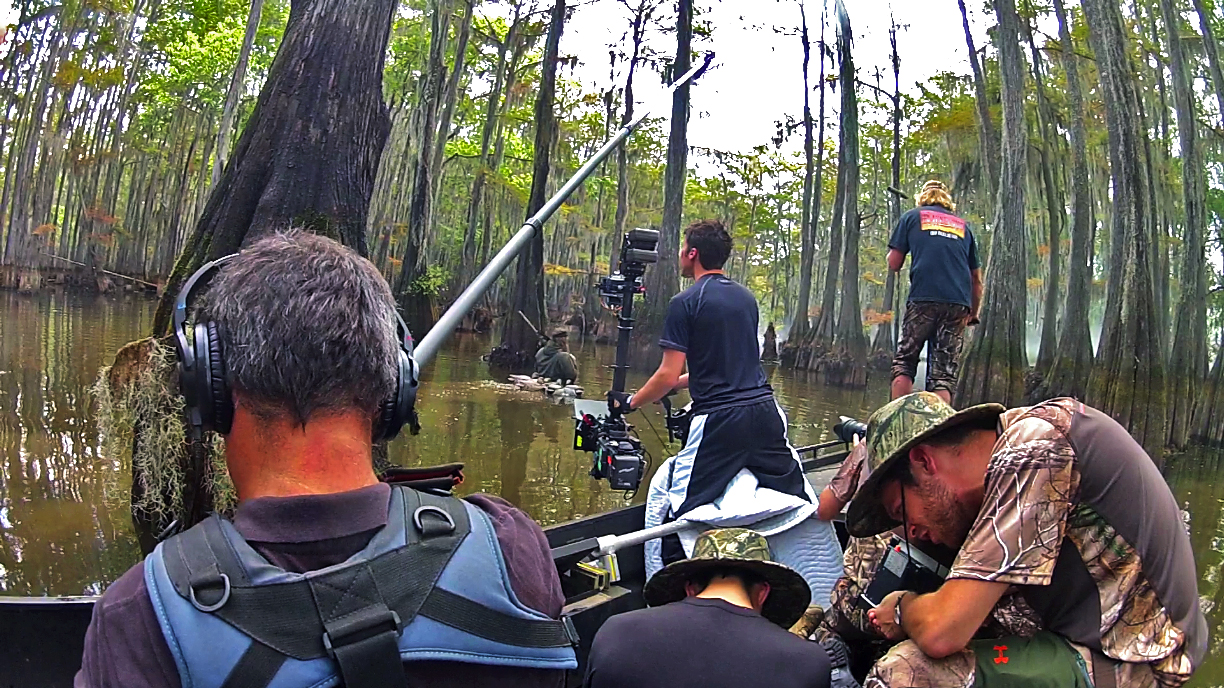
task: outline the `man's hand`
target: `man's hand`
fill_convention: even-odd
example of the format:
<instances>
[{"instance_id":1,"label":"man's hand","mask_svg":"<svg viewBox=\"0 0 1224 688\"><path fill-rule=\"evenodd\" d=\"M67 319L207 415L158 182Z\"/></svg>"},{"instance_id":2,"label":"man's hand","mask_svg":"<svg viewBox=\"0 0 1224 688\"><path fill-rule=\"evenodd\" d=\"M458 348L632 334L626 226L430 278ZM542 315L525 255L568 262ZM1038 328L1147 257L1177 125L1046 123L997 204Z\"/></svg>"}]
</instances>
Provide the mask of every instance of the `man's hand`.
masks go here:
<instances>
[{"instance_id":1,"label":"man's hand","mask_svg":"<svg viewBox=\"0 0 1224 688\"><path fill-rule=\"evenodd\" d=\"M895 642L906 639L907 635L903 628L896 623L896 607L899 602L909 591L899 590L888 594L877 607L867 612L869 618L877 630L888 639Z\"/></svg>"},{"instance_id":2,"label":"man's hand","mask_svg":"<svg viewBox=\"0 0 1224 688\"><path fill-rule=\"evenodd\" d=\"M632 397L629 393L621 391L609 390L607 394L609 412L613 414L625 414L635 410L630 406L630 401Z\"/></svg>"}]
</instances>

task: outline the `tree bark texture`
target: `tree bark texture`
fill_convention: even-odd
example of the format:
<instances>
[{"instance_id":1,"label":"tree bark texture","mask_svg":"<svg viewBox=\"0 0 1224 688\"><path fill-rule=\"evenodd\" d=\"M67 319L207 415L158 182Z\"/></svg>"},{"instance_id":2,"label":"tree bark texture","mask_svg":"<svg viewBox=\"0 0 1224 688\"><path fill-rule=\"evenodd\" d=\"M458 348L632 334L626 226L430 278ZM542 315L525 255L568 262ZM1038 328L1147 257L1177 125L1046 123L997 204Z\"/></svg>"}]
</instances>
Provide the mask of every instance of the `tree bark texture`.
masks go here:
<instances>
[{"instance_id":1,"label":"tree bark texture","mask_svg":"<svg viewBox=\"0 0 1224 688\"><path fill-rule=\"evenodd\" d=\"M1219 44L1211 22L1211 18L1203 0L1192 0L1199 19L1199 25L1203 35L1204 51L1208 59L1208 64L1221 118L1221 130L1224 131L1224 71L1219 54ZM1220 11L1219 0L1216 0L1216 12Z\"/></svg>"},{"instance_id":2,"label":"tree bark texture","mask_svg":"<svg viewBox=\"0 0 1224 688\"><path fill-rule=\"evenodd\" d=\"M610 261L612 271L618 268L620 251L628 219L629 209L629 175L628 148L627 144L619 147L617 151L617 169L618 173L617 198L615 213L615 234ZM641 52L647 21L651 8L647 0L643 0L634 11L631 32L632 49L624 92L624 108L621 120L621 127L627 126L632 120L634 108L633 83Z\"/></svg>"},{"instance_id":3,"label":"tree bark texture","mask_svg":"<svg viewBox=\"0 0 1224 688\"><path fill-rule=\"evenodd\" d=\"M1055 184L1053 172L1054 141L1057 134L1053 126L1052 110L1046 93L1041 54L1035 42L1031 25L1024 19L1023 28L1032 59L1031 73L1036 85L1038 106L1039 144L1039 159L1048 219L1047 226L1048 270L1042 309L1042 326L1036 367L1043 375L1052 366L1056 348L1059 293L1062 277L1061 238L1065 212L1065 206L1060 187Z\"/></svg>"},{"instance_id":4,"label":"tree bark texture","mask_svg":"<svg viewBox=\"0 0 1224 688\"><path fill-rule=\"evenodd\" d=\"M518 256L511 312L520 311L527 317L507 317L499 358L508 354L518 361L529 362L538 346L537 330L543 334L548 325L547 313L544 302L544 239L542 229L534 233L530 246ZM550 156L557 133L554 105L556 86L556 75L560 41L566 13L565 0L556 0L550 15L549 31L544 54L540 86L534 109L536 125L534 147L532 183L527 211L528 218L542 208L547 198L547 188L550 171ZM532 330L527 321L535 324L536 330Z\"/></svg>"},{"instance_id":5,"label":"tree bark texture","mask_svg":"<svg viewBox=\"0 0 1224 688\"><path fill-rule=\"evenodd\" d=\"M1003 122L1002 163L986 280L987 284L981 312L982 322L969 345L959 379L956 400L959 406L994 401L1011 407L1023 401L1026 354L1026 268L1027 238L1025 227L1025 183L1027 172L1027 138L1024 115L1024 63L1020 45L1020 20L1013 0L996 0Z\"/></svg>"},{"instance_id":6,"label":"tree bark texture","mask_svg":"<svg viewBox=\"0 0 1224 688\"><path fill-rule=\"evenodd\" d=\"M1070 132L1072 215L1071 252L1066 303L1053 365L1044 378L1042 397L1064 396L1085 397L1088 379L1093 360L1089 322L1090 291L1092 274L1091 257L1092 243L1091 206L1083 94L1069 24L1062 0L1053 0L1058 21L1070 116L1068 126Z\"/></svg>"},{"instance_id":7,"label":"tree bark texture","mask_svg":"<svg viewBox=\"0 0 1224 688\"><path fill-rule=\"evenodd\" d=\"M493 86L488 96L481 133L481 143L479 165L475 173L468 202L462 260L457 285L467 284L476 273L477 227L481 217L481 209L490 168L490 151L501 107L502 93L508 78L507 69L507 57L512 43L516 40L520 19L520 7L516 5L515 12L506 36L498 44L498 56Z\"/></svg>"},{"instance_id":8,"label":"tree bark texture","mask_svg":"<svg viewBox=\"0 0 1224 688\"><path fill-rule=\"evenodd\" d=\"M645 280L647 289L646 308L640 321L643 335L652 337L661 334L670 298L679 291L680 279L678 259L687 172L687 130L690 106L690 87L685 85L673 94L664 185L664 203L658 248L659 260L647 273ZM670 72L672 80L687 72L690 67L693 13L693 0L677 0L677 53Z\"/></svg>"},{"instance_id":9,"label":"tree bark texture","mask_svg":"<svg viewBox=\"0 0 1224 688\"><path fill-rule=\"evenodd\" d=\"M834 335L832 351L821 364L825 381L835 385L849 387L862 387L866 385L868 343L863 328L859 291L859 244L861 219L858 210L859 182L859 138L858 107L854 65L851 47L853 37L849 18L843 5L837 2L837 19L839 24L838 49L841 62L840 86L841 90L841 143L839 161L843 161L846 170L843 214L845 243L842 264L842 294Z\"/></svg>"},{"instance_id":10,"label":"tree bark texture","mask_svg":"<svg viewBox=\"0 0 1224 688\"><path fill-rule=\"evenodd\" d=\"M797 339L805 334L809 328L809 309L815 245L814 227L815 223L811 213L815 171L814 163L813 124L810 103L809 71L811 48L804 4L801 0L799 7L801 16L801 38L803 54L802 69L803 95L803 116L805 168L800 222L801 242L800 275L797 306L789 336Z\"/></svg>"},{"instance_id":11,"label":"tree bark texture","mask_svg":"<svg viewBox=\"0 0 1224 688\"><path fill-rule=\"evenodd\" d=\"M1176 0L1160 0L1160 7L1167 33L1173 97L1181 158L1184 215L1180 298L1176 314L1168 377L1169 386L1168 445L1182 449L1189 439L1192 417L1206 371L1208 353L1207 344L1206 271L1205 247L1206 231L1206 183L1204 162L1198 135L1192 79L1181 36L1181 13Z\"/></svg>"},{"instance_id":12,"label":"tree bark texture","mask_svg":"<svg viewBox=\"0 0 1224 688\"><path fill-rule=\"evenodd\" d=\"M1151 264L1155 253L1145 224L1148 212L1142 138L1133 113L1139 112L1135 73L1127 49L1128 43L1119 6L1111 0L1084 0L1083 4L1091 44L1096 57L1109 138L1111 175L1113 188L1111 242L1121 247L1113 249L1111 284L1117 282L1117 294L1112 302L1107 295L1105 325L1088 389L1088 402L1115 417L1153 456L1157 456L1165 440L1165 371L1160 342L1161 334L1152 324L1157 322Z\"/></svg>"},{"instance_id":13,"label":"tree bark texture","mask_svg":"<svg viewBox=\"0 0 1224 688\"><path fill-rule=\"evenodd\" d=\"M395 3L390 0L293 0L282 42L255 107L218 184L213 189L196 226L172 272L155 316L154 333L168 332L173 301L183 280L206 262L234 252L244 244L276 230L296 226L335 238L366 256L365 226L376 170L391 125L381 91L384 57Z\"/></svg>"},{"instance_id":14,"label":"tree bark texture","mask_svg":"<svg viewBox=\"0 0 1224 688\"><path fill-rule=\"evenodd\" d=\"M893 126L891 169L891 188L898 191L901 189L901 143L902 95L899 81L900 63L896 36L897 28L895 21L890 28L891 61L894 78L894 92L892 96L893 110L892 114ZM891 317L891 321L879 323L872 346L873 363L883 366L890 364L896 343L893 324L896 319L896 308L895 303L898 272L887 270L883 310ZM897 193L889 192L889 229L897 226L901 216L901 198Z\"/></svg>"},{"instance_id":15,"label":"tree bark texture","mask_svg":"<svg viewBox=\"0 0 1224 688\"><path fill-rule=\"evenodd\" d=\"M445 0L433 0L429 3L431 22L429 54L417 111L419 130L407 225L407 234L402 261L393 292L396 296L405 321L416 337L423 336L434 324L434 295L420 280L427 275L426 246L432 219L435 188L432 163L437 131L437 123L445 70L444 57L447 28L449 24L449 3Z\"/></svg>"},{"instance_id":16,"label":"tree bark texture","mask_svg":"<svg viewBox=\"0 0 1224 688\"><path fill-rule=\"evenodd\" d=\"M966 6L964 0L958 0L974 81L976 110L978 122L979 143L982 159L982 168L984 175L981 198L994 200L999 183L1000 165L999 135L990 114L990 106L983 69L979 59L971 31Z\"/></svg>"},{"instance_id":17,"label":"tree bark texture","mask_svg":"<svg viewBox=\"0 0 1224 688\"><path fill-rule=\"evenodd\" d=\"M230 139L237 113L238 102L244 88L250 53L259 27L262 12L263 0L252 0L244 38L223 107L221 121L217 135L212 176L212 186L216 185L219 181L229 155Z\"/></svg>"}]
</instances>

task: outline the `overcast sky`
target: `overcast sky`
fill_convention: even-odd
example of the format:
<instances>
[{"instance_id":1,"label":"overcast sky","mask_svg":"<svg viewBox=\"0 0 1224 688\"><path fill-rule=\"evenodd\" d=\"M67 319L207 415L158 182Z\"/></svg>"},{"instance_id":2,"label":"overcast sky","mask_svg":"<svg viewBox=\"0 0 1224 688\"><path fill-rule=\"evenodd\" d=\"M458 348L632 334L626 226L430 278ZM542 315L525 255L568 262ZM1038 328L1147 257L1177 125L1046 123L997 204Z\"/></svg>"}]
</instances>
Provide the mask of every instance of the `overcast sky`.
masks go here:
<instances>
[{"instance_id":1,"label":"overcast sky","mask_svg":"<svg viewBox=\"0 0 1224 688\"><path fill-rule=\"evenodd\" d=\"M695 49L715 51L714 67L692 91L693 114L689 136L690 145L732 151L745 150L768 142L775 133L775 122L789 114L798 118L802 107L801 45L798 36L777 34L772 27L793 31L799 24L798 0L697 0L709 11L702 17L713 27L712 38L695 43ZM914 91L914 83L946 70L968 74L969 68L958 6L954 0L850 0L847 4L855 36L855 55L861 80L871 80L876 67L887 71L889 55L888 32L891 11L903 28L898 39L903 90ZM565 30L561 51L580 60L574 75L594 87L608 87L608 46L623 37L631 14L618 0L576 0L577 8ZM638 101L653 107L663 86L658 75L644 71L636 84ZM651 33L647 40L660 54L675 55L674 34ZM822 0L807 0L808 21L813 41L818 40ZM971 20L978 45L985 43L985 28L993 22L971 9ZM0 0L0 16L6 23L16 19L9 0ZM815 84L820 66L813 59L811 80ZM831 28L826 40L835 40Z\"/></svg>"},{"instance_id":2,"label":"overcast sky","mask_svg":"<svg viewBox=\"0 0 1224 688\"><path fill-rule=\"evenodd\" d=\"M802 48L799 36L774 33L770 26L792 31L801 23L797 0L697 0L710 10L705 16L713 27L711 39L694 44L696 49L716 52L714 67L691 92L693 111L689 133L690 145L728 150L746 150L769 141L775 132L774 122L789 114L797 118L802 112ZM892 11L902 29L898 36L902 89L913 93L914 84L942 71L970 73L958 4L953 0L848 0L847 5L855 38L854 52L860 80L872 81L876 66L885 71L884 86L890 87L888 30ZM597 0L580 6L567 26L562 45L563 53L579 57L578 78L607 87L608 77L607 45L623 36L630 14L617 0ZM807 0L807 14L812 41L818 40L822 0ZM650 74L640 82L638 102L653 100L647 95L661 90L660 78ZM986 42L985 30L994 21L970 10L977 46ZM652 42L662 54L675 55L674 34L654 35ZM818 81L819 65L813 58L811 83ZM831 43L835 40L831 27L825 39ZM868 99L871 93L860 91L860 99ZM837 104L835 97L829 101L830 109Z\"/></svg>"}]
</instances>

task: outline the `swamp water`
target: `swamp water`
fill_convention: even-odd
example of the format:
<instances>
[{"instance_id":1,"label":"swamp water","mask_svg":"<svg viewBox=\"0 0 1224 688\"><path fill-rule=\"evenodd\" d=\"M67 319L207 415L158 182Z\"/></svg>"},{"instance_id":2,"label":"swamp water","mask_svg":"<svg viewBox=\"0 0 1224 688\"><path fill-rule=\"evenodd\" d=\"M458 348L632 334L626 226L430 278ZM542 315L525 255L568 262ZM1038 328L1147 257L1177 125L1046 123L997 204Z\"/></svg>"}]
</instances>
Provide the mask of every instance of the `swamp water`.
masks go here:
<instances>
[{"instance_id":1,"label":"swamp water","mask_svg":"<svg viewBox=\"0 0 1224 688\"><path fill-rule=\"evenodd\" d=\"M0 290L0 595L97 595L140 557L125 500L130 477L124 468L99 455L95 403L88 389L121 346L150 332L155 302L140 296L100 297L52 291L29 295ZM391 460L402 465L466 463L462 494L480 491L498 494L547 525L606 511L631 502L587 475L591 455L572 450L572 405L551 403L541 392L504 391L481 358L494 344L488 336L457 335L424 372L418 403L423 430L416 438L405 433L391 445ZM1207 686L1224 684L1224 665L1216 653L1224 607L1224 486L1219 480L1224 452L1201 451L1167 458L1166 475L1178 499L1189 512L1201 594L1215 603L1209 615L1213 652L1190 685ZM850 392L821 385L814 379L767 367L771 383L790 420L790 438L796 446L830 439L830 429L840 414L864 417L887 398L887 383L878 374L865 391ZM612 348L574 341L573 346L588 399L600 397L611 381ZM656 465L678 448L667 443L660 406L630 417ZM629 388L639 387L651 371L640 367L629 372Z\"/></svg>"}]
</instances>

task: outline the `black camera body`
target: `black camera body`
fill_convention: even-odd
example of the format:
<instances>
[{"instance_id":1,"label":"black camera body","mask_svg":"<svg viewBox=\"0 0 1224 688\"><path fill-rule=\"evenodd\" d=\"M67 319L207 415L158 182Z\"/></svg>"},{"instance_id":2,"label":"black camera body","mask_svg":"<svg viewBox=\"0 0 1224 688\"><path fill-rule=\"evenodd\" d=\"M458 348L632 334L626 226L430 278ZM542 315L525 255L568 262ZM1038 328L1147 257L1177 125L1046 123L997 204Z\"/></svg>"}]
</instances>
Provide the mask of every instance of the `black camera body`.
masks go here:
<instances>
[{"instance_id":1,"label":"black camera body","mask_svg":"<svg viewBox=\"0 0 1224 688\"><path fill-rule=\"evenodd\" d=\"M889 549L860 598L860 602L869 609L879 605L887 595L898 590L906 590L921 594L933 592L941 586L949 572L949 567L953 553L942 547L943 552L931 553L894 535L889 545ZM949 564L941 563L940 559L945 559ZM928 549L935 546L923 545Z\"/></svg>"},{"instance_id":2,"label":"black camera body","mask_svg":"<svg viewBox=\"0 0 1224 688\"><path fill-rule=\"evenodd\" d=\"M576 406L576 421L574 449L591 452L593 456L590 474L592 478L608 480L611 489L632 492L637 490L644 476L646 466L641 441L630 432L631 428L621 415L612 416L586 412Z\"/></svg>"}]
</instances>

